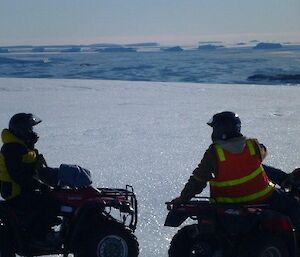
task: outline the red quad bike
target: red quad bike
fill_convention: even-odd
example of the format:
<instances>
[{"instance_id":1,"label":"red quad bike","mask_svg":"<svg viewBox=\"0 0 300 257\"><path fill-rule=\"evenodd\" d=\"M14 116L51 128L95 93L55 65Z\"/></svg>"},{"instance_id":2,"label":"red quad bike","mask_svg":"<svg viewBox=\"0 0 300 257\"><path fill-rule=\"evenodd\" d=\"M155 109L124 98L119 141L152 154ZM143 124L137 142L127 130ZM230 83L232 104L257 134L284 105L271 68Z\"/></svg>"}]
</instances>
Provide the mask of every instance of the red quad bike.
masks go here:
<instances>
[{"instance_id":1,"label":"red quad bike","mask_svg":"<svg viewBox=\"0 0 300 257\"><path fill-rule=\"evenodd\" d=\"M137 257L139 253L139 246L134 233L137 223L137 202L136 197L131 186L127 185L125 189L97 188L90 186L79 188L55 188L49 191L52 196L57 199L61 206L60 211L57 216L56 232L59 236L59 243L55 246L37 246L29 239L28 232L24 228L22 218L25 214L15 212L5 201L0 201L0 257L15 257L17 254L21 256L35 256L61 254L66 257L71 253L76 257Z\"/></svg>"},{"instance_id":2,"label":"red quad bike","mask_svg":"<svg viewBox=\"0 0 300 257\"><path fill-rule=\"evenodd\" d=\"M169 250L169 257L300 257L297 244L296 231L289 218L283 214L270 209L268 205L250 205L222 204L212 203L209 198L201 197L197 197L186 203L178 204L166 203L169 211L164 226L177 227L181 226L183 222L189 218L195 222L190 222L190 225L183 226L172 239ZM300 183L291 186L288 193L300 196Z\"/></svg>"}]
</instances>

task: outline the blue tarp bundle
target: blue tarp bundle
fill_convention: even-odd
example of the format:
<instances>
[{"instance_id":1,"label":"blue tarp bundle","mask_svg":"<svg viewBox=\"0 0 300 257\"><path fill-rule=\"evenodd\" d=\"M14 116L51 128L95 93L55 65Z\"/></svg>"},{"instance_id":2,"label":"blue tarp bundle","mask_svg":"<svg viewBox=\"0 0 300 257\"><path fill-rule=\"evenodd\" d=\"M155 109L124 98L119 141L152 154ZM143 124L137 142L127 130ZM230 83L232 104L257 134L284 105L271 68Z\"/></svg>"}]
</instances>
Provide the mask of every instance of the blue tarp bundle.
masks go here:
<instances>
[{"instance_id":1,"label":"blue tarp bundle","mask_svg":"<svg viewBox=\"0 0 300 257\"><path fill-rule=\"evenodd\" d=\"M77 165L61 164L58 170L58 184L62 186L77 187L83 187L92 184L91 173L90 171L81 167Z\"/></svg>"}]
</instances>

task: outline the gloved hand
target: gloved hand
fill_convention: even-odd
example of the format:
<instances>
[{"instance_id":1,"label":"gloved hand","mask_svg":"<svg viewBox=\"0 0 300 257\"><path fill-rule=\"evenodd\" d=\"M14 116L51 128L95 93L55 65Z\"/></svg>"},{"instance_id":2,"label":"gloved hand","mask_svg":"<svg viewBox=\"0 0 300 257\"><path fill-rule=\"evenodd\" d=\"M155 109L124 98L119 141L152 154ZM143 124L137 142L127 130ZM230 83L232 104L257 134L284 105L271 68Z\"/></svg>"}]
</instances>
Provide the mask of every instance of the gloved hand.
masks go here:
<instances>
[{"instance_id":1,"label":"gloved hand","mask_svg":"<svg viewBox=\"0 0 300 257\"><path fill-rule=\"evenodd\" d=\"M180 197L181 196L177 197L172 200L171 201L172 204L179 204L183 202L182 198Z\"/></svg>"},{"instance_id":2,"label":"gloved hand","mask_svg":"<svg viewBox=\"0 0 300 257\"><path fill-rule=\"evenodd\" d=\"M172 204L178 204L185 203L189 201L189 199L187 199L181 196L180 196L178 197L177 197L172 200L171 201Z\"/></svg>"},{"instance_id":3,"label":"gloved hand","mask_svg":"<svg viewBox=\"0 0 300 257\"><path fill-rule=\"evenodd\" d=\"M291 181L291 184L295 184L298 180L299 182L300 176L300 168L297 168L293 170L291 174L290 172L289 179L290 183Z\"/></svg>"},{"instance_id":4,"label":"gloved hand","mask_svg":"<svg viewBox=\"0 0 300 257\"><path fill-rule=\"evenodd\" d=\"M46 194L50 192L51 187L43 183L40 183L39 188L41 192L41 193Z\"/></svg>"},{"instance_id":5,"label":"gloved hand","mask_svg":"<svg viewBox=\"0 0 300 257\"><path fill-rule=\"evenodd\" d=\"M38 154L37 157L36 165L36 169L38 170L44 167L47 167L47 164L45 159L42 154Z\"/></svg>"},{"instance_id":6,"label":"gloved hand","mask_svg":"<svg viewBox=\"0 0 300 257\"><path fill-rule=\"evenodd\" d=\"M297 168L293 170L281 184L282 187L286 187L286 188L290 186L295 184L296 182L300 180L300 168Z\"/></svg>"}]
</instances>

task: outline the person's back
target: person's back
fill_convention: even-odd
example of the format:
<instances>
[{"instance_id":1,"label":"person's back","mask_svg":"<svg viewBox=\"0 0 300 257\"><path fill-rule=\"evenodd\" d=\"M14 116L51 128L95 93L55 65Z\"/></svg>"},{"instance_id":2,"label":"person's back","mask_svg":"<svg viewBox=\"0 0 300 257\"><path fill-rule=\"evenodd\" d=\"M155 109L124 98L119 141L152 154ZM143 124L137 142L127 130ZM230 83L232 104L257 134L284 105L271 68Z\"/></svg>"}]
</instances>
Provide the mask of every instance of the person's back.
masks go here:
<instances>
[{"instance_id":1,"label":"person's back","mask_svg":"<svg viewBox=\"0 0 300 257\"><path fill-rule=\"evenodd\" d=\"M206 151L198 167L194 170L192 175L182 191L180 196L173 200L173 202L189 201L195 194L201 193L208 183L210 184L210 192L211 196L215 201L223 203L246 203L263 201L270 197L273 191L273 187L270 182L261 164L266 155L266 148L255 139L248 139L241 134L241 122L239 117L233 112L222 112L214 115L212 119L207 124L213 128L212 136L212 143Z\"/></svg>"},{"instance_id":2,"label":"person's back","mask_svg":"<svg viewBox=\"0 0 300 257\"><path fill-rule=\"evenodd\" d=\"M269 198L274 191L274 187L270 182L266 174L262 165L262 160L260 148L260 145L256 139L251 139L240 136L225 141L221 140L214 142L212 146L214 153L217 157L217 169L215 173L216 177L209 181L210 187L210 195L216 202L223 203L257 203L262 202Z\"/></svg>"}]
</instances>

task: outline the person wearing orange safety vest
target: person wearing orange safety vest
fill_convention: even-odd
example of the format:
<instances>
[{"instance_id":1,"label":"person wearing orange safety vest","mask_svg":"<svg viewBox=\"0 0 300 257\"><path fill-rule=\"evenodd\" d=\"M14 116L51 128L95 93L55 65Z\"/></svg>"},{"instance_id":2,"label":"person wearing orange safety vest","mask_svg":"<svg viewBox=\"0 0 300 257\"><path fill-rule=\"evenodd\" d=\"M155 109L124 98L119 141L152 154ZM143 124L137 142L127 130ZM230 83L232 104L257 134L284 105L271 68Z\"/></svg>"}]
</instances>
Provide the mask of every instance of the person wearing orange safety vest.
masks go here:
<instances>
[{"instance_id":1,"label":"person wearing orange safety vest","mask_svg":"<svg viewBox=\"0 0 300 257\"><path fill-rule=\"evenodd\" d=\"M267 148L255 138L247 138L241 134L241 121L238 115L229 111L225 111L215 114L207 124L213 128L212 137L212 143L206 151L201 161L184 187L179 197L172 200L172 203L177 204L188 201L197 194L201 193L208 183L210 188L210 196L212 201L219 203L269 203L275 209L283 212L289 215L297 224L300 212L298 207L293 207L298 204L294 198L281 193L271 182L270 177L277 177L286 178L287 174L283 172L261 164L267 155ZM268 175L272 172L271 176Z\"/></svg>"}]
</instances>

